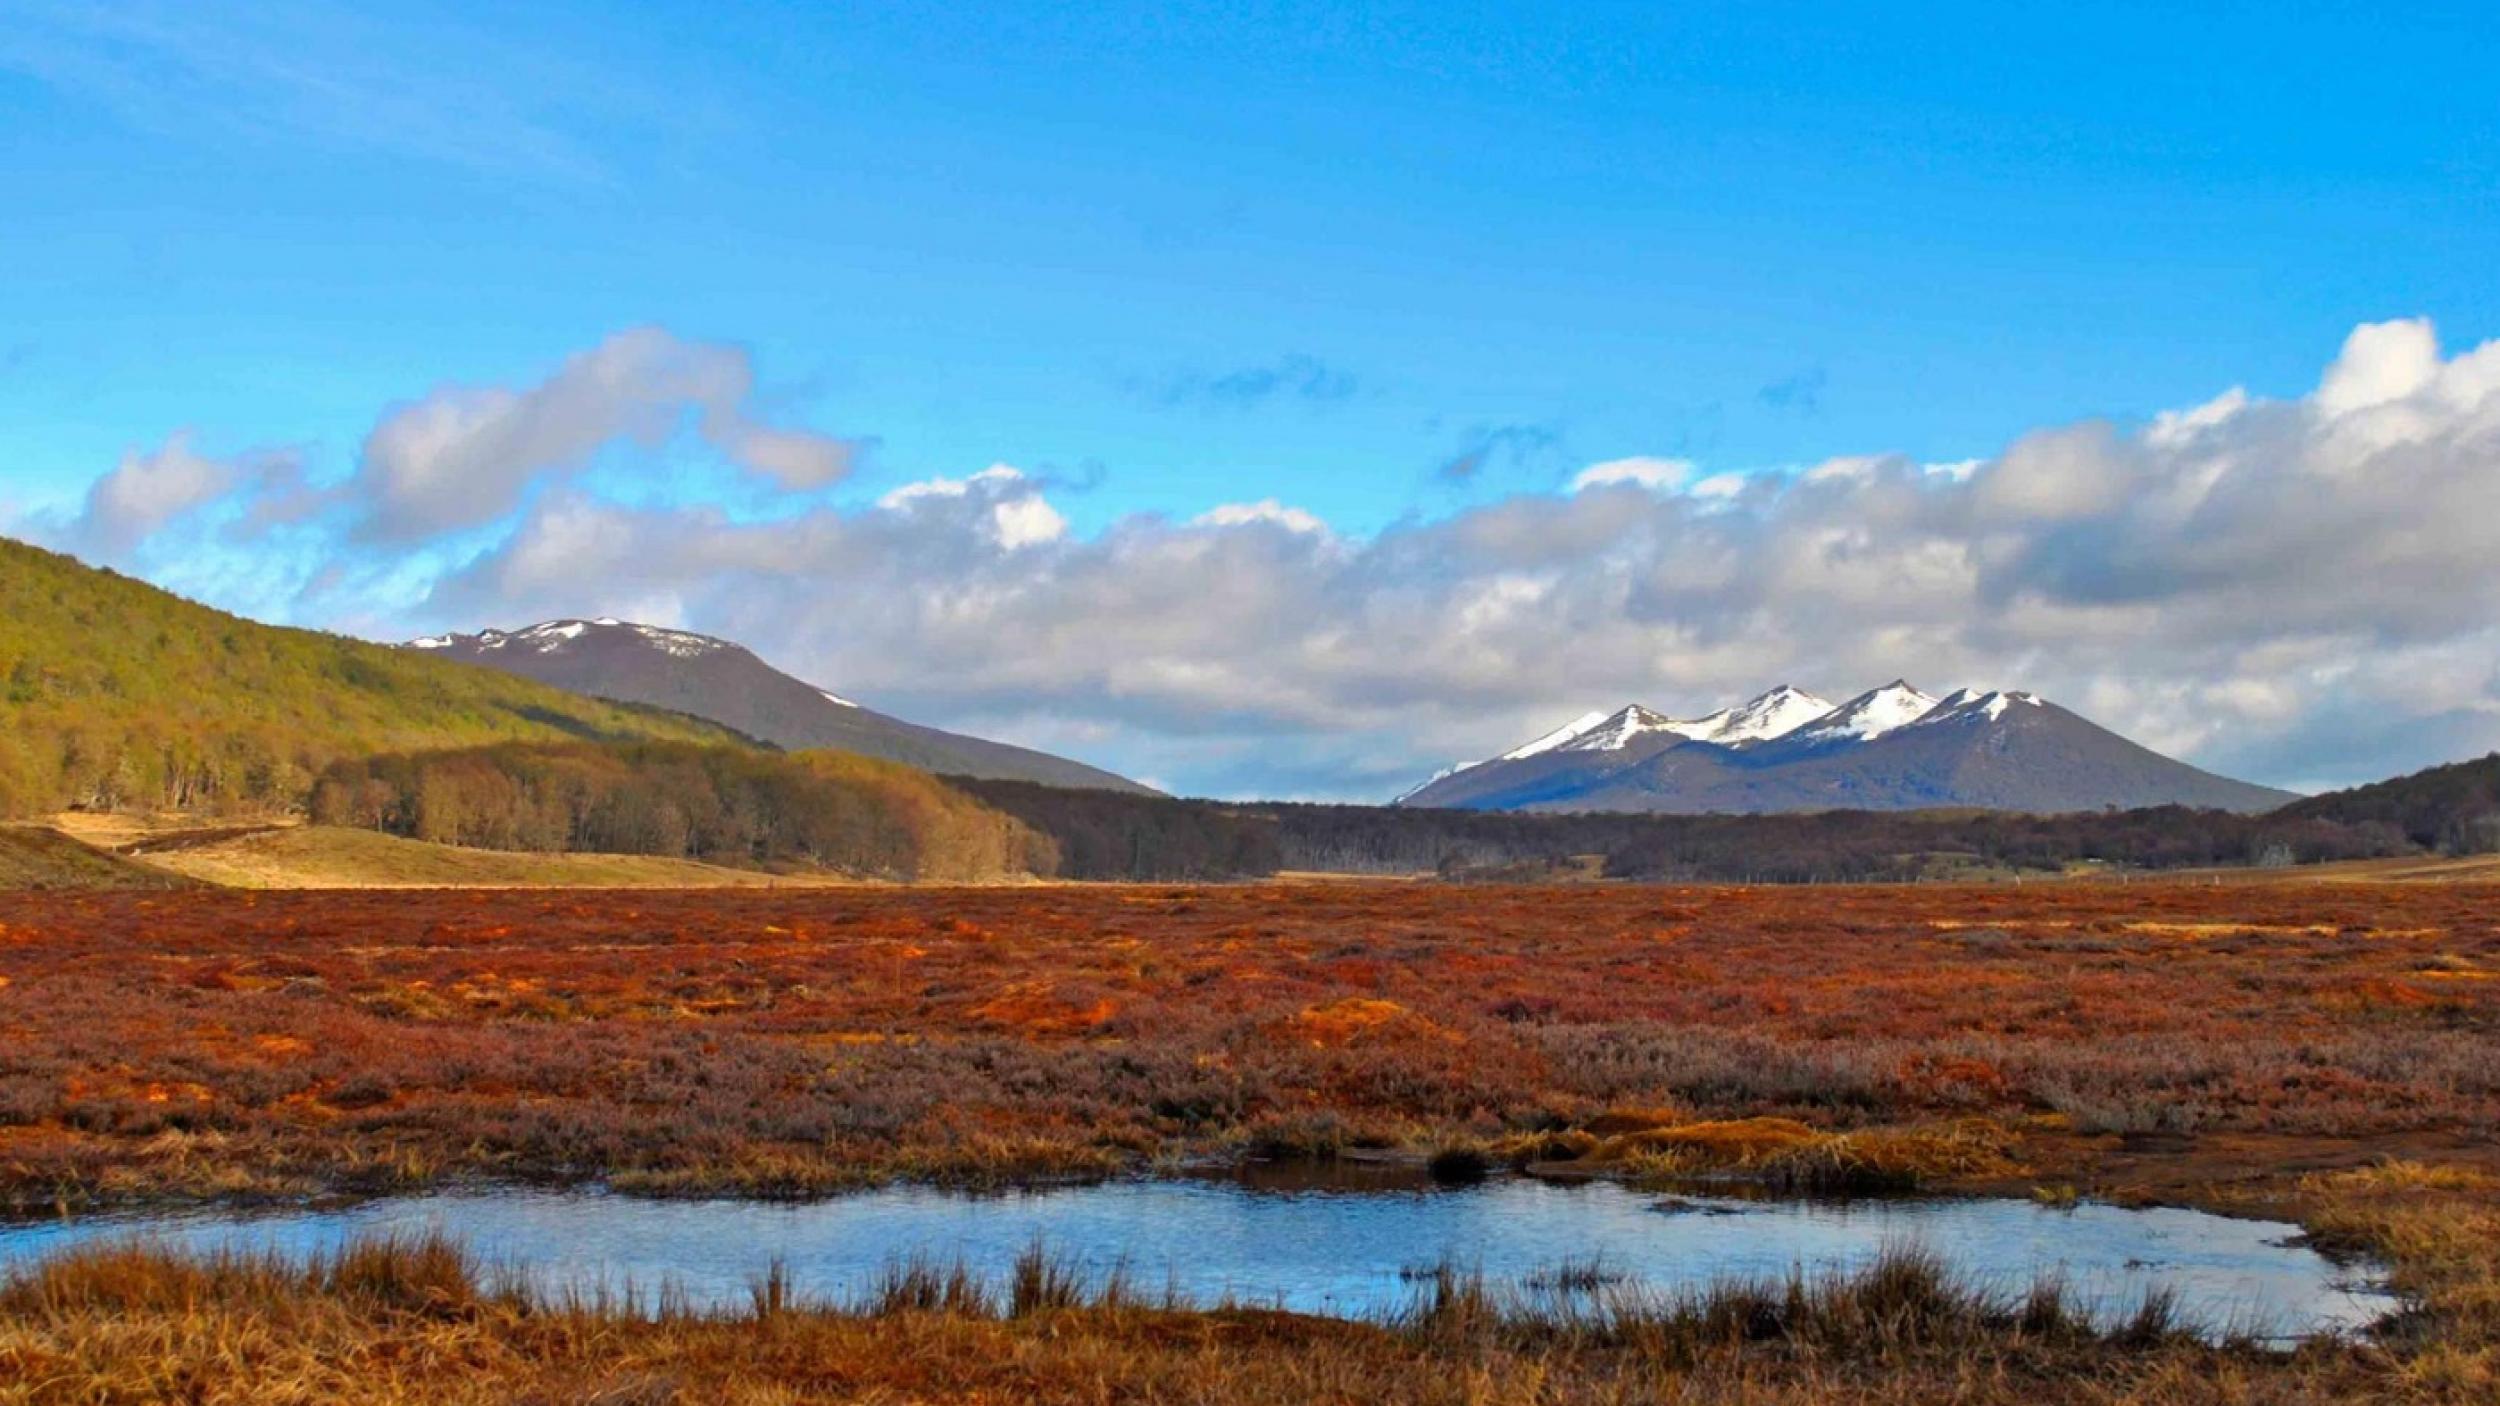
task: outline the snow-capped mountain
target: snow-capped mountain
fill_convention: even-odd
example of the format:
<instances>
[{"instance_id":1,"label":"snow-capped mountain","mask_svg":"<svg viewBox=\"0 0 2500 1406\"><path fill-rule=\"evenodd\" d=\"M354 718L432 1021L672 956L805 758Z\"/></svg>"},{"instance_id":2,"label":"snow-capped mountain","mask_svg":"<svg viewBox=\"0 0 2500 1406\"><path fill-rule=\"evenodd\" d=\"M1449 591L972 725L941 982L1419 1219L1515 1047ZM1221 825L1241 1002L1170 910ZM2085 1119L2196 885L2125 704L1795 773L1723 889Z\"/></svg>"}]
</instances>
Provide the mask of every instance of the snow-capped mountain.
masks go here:
<instances>
[{"instance_id":1,"label":"snow-capped mountain","mask_svg":"<svg viewBox=\"0 0 2500 1406\"><path fill-rule=\"evenodd\" d=\"M1512 753L1450 771L1398 799L1400 805L1531 811L1647 811L1684 813L1973 807L2047 813L2170 804L2252 811L2280 806L2289 794L2221 777L2149 751L2031 693L1962 689L1939 699L1898 680L1835 706L1786 686L1702 719L1679 722L1636 705L1611 714L1593 713Z\"/></svg>"},{"instance_id":2,"label":"snow-capped mountain","mask_svg":"<svg viewBox=\"0 0 2500 1406\"><path fill-rule=\"evenodd\" d=\"M1033 750L927 727L883 714L775 669L740 644L700 634L604 617L547 621L516 630L441 635L410 641L405 647L517 674L575 692L658 707L711 719L772 745L793 749L832 748L888 759L942 774L1032 781L1067 787L1145 792L1149 789L1099 768Z\"/></svg>"},{"instance_id":3,"label":"snow-capped mountain","mask_svg":"<svg viewBox=\"0 0 2500 1406\"><path fill-rule=\"evenodd\" d=\"M1731 744L1776 738L1829 713L1829 702L1784 684L1746 702L1696 719L1674 719L1635 703L1612 713L1595 711L1502 755L1499 760L1518 761L1553 752L1612 753L1632 748L1646 739L1664 738Z\"/></svg>"},{"instance_id":4,"label":"snow-capped mountain","mask_svg":"<svg viewBox=\"0 0 2500 1406\"><path fill-rule=\"evenodd\" d=\"M1611 716L1601 711L1592 711L1559 728L1502 755L1501 760L1522 760L1571 744L1605 725Z\"/></svg>"},{"instance_id":5,"label":"snow-capped mountain","mask_svg":"<svg viewBox=\"0 0 2500 1406\"><path fill-rule=\"evenodd\" d=\"M1788 735L1797 742L1865 742L1920 720L1938 705L1938 700L1899 680L1862 694L1793 730Z\"/></svg>"},{"instance_id":6,"label":"snow-capped mountain","mask_svg":"<svg viewBox=\"0 0 2500 1406\"><path fill-rule=\"evenodd\" d=\"M1689 739L1725 744L1768 740L1786 735L1828 714L1833 707L1828 701L1783 683L1743 704L1714 713L1687 725Z\"/></svg>"}]
</instances>

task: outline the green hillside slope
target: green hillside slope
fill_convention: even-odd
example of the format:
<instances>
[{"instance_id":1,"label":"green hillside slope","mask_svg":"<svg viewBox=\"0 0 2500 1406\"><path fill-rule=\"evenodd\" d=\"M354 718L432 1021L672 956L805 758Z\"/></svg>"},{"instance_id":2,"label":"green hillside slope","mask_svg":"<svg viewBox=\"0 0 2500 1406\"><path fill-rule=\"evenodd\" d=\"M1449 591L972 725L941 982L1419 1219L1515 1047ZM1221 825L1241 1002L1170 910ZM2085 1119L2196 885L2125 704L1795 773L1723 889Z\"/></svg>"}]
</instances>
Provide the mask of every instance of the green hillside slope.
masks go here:
<instances>
[{"instance_id":1,"label":"green hillside slope","mask_svg":"<svg viewBox=\"0 0 2500 1406\"><path fill-rule=\"evenodd\" d=\"M170 889L194 887L193 881L112 855L52 830L32 826L0 825L0 891L35 889Z\"/></svg>"},{"instance_id":2,"label":"green hillside slope","mask_svg":"<svg viewBox=\"0 0 2500 1406\"><path fill-rule=\"evenodd\" d=\"M0 814L26 815L62 808L185 808L301 801L320 769L339 757L513 740L646 739L722 742L740 739L725 729L696 719L584 698L510 675L323 633L261 625L55 553L0 538Z\"/></svg>"},{"instance_id":3,"label":"green hillside slope","mask_svg":"<svg viewBox=\"0 0 2500 1406\"><path fill-rule=\"evenodd\" d=\"M2285 817L2329 821L2352 826L2377 825L2399 832L2414 845L2451 854L2468 855L2500 852L2500 752L2485 757L2431 768L2389 780L2309 798L2285 807L2278 814Z\"/></svg>"}]
</instances>

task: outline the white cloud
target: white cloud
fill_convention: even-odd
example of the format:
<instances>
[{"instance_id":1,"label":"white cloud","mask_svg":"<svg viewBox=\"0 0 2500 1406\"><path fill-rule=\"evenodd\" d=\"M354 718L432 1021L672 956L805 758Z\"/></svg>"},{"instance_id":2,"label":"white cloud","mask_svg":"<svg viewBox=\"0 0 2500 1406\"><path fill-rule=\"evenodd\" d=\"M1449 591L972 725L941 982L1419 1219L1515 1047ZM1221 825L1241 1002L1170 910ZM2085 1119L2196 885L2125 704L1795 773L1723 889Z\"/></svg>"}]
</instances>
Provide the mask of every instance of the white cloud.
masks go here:
<instances>
[{"instance_id":1,"label":"white cloud","mask_svg":"<svg viewBox=\"0 0 2500 1406\"><path fill-rule=\"evenodd\" d=\"M1329 529L1322 519L1302 508L1286 506L1276 499L1270 498L1251 503L1222 504L1191 519L1190 526L1225 528L1266 522L1296 533L1326 534Z\"/></svg>"},{"instance_id":2,"label":"white cloud","mask_svg":"<svg viewBox=\"0 0 2500 1406\"><path fill-rule=\"evenodd\" d=\"M2165 448L2175 448L2191 442L2197 435L2223 425L2250 405L2251 400L2244 388L2234 387L2209 401L2186 410L2165 411L2158 414L2146 432L2148 441ZM1980 461L1968 461L1974 468Z\"/></svg>"},{"instance_id":3,"label":"white cloud","mask_svg":"<svg viewBox=\"0 0 2500 1406\"><path fill-rule=\"evenodd\" d=\"M1130 518L1089 539L1070 536L1035 482L1006 467L903 487L862 513L816 508L770 523L574 500L533 512L512 542L438 590L443 625L522 615L552 582L577 611L596 582L667 594L689 623L745 638L796 671L930 719L1024 717L1104 728L1122 740L1095 756L1205 787L1369 795L1456 757L1486 754L1599 699L1703 710L1780 679L1835 693L1903 674L1936 689L1976 680L2038 688L2149 742L2269 780L2357 779L2500 740L2500 564L2489 537L2500 508L2500 359L2488 348L2431 363L2360 340L2303 400L2230 396L2132 428L2095 423L2038 429L1984 462L1939 468L1894 455L1842 457L1792 479L1711 477L1680 491L1523 496L1352 540L1281 504L1230 504L1182 523Z\"/></svg>"},{"instance_id":4,"label":"white cloud","mask_svg":"<svg viewBox=\"0 0 2500 1406\"><path fill-rule=\"evenodd\" d=\"M1591 467L1569 493L1519 496L1354 539L1278 499L1228 503L1183 520L1137 515L1080 538L1037 480L1008 464L906 484L859 509L795 495L763 517L715 506L622 506L573 470L602 445L686 422L764 481L807 489L833 470L827 440L755 424L744 355L647 332L613 338L527 389L449 390L385 416L343 501L364 513L365 541L340 542L292 457L214 460L177 436L96 482L72 535L124 549L181 520L293 524L291 543L328 540L337 550L298 579L433 583L413 633L549 614L643 616L741 638L794 672L911 716L1027 737L1106 738L1088 757L1203 789L1380 796L1454 758L1490 754L1603 700L1701 712L1783 679L1833 696L1904 674L1934 691L1976 681L2037 689L2148 743L2264 781L2357 781L2500 743L2500 343L2442 357L2426 323L2358 329L2307 397L2272 401L2237 390L2132 427L2095 422L2035 429L1985 460L1934 466L1895 454L1834 457L1802 473L1702 476L1678 460L1620 460ZM513 524L451 575L440 575L442 535L510 516ZM316 598L307 610L362 621L374 599ZM403 539L376 544L377 516Z\"/></svg>"},{"instance_id":5,"label":"white cloud","mask_svg":"<svg viewBox=\"0 0 2500 1406\"><path fill-rule=\"evenodd\" d=\"M935 525L963 522L978 523L994 543L1012 549L1055 541L1066 535L1067 520L1045 500L1041 486L1011 465L997 464L961 480L937 477L901 486L883 495L876 506L885 511L915 517Z\"/></svg>"},{"instance_id":6,"label":"white cloud","mask_svg":"<svg viewBox=\"0 0 2500 1406\"><path fill-rule=\"evenodd\" d=\"M1593 488L1629 485L1660 492L1673 491L1687 482L1695 471L1695 465L1690 460L1653 457L1628 457L1597 463L1582 470L1571 480L1571 491L1577 493Z\"/></svg>"},{"instance_id":7,"label":"white cloud","mask_svg":"<svg viewBox=\"0 0 2500 1406\"><path fill-rule=\"evenodd\" d=\"M658 446L690 415L700 436L734 464L789 489L812 489L837 481L850 469L857 445L829 436L765 425L754 419L755 376L747 353L727 344L684 341L656 327L618 332L526 388L450 386L390 412L368 433L351 490L369 537L408 541L492 522L511 510L534 485L578 474L602 449L622 441Z\"/></svg>"},{"instance_id":8,"label":"white cloud","mask_svg":"<svg viewBox=\"0 0 2500 1406\"><path fill-rule=\"evenodd\" d=\"M73 544L102 556L122 555L179 516L219 498L243 482L246 471L234 461L205 456L193 450L191 433L178 430L154 451L127 451L118 466L91 485L81 513L67 535Z\"/></svg>"},{"instance_id":9,"label":"white cloud","mask_svg":"<svg viewBox=\"0 0 2500 1406\"><path fill-rule=\"evenodd\" d=\"M2364 324L2351 333L2313 398L2314 407L2327 416L2338 416L2410 396L2436 378L2441 366L2435 333L2427 318Z\"/></svg>"}]
</instances>

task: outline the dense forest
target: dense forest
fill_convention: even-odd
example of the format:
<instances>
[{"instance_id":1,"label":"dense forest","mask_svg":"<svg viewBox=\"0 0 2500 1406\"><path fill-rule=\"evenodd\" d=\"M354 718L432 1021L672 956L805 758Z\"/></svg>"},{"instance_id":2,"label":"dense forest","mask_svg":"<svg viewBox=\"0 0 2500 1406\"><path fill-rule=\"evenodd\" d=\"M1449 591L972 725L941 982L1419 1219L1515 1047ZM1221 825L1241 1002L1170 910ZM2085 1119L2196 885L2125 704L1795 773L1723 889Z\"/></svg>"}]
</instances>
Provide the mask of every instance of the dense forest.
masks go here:
<instances>
[{"instance_id":1,"label":"dense forest","mask_svg":"<svg viewBox=\"0 0 2500 1406\"><path fill-rule=\"evenodd\" d=\"M2277 815L2350 826L2382 825L2399 832L2414 846L2454 855L2500 854L2500 752L2479 759L2436 767L2396 779L2311 798L2287 806Z\"/></svg>"},{"instance_id":2,"label":"dense forest","mask_svg":"<svg viewBox=\"0 0 2500 1406\"><path fill-rule=\"evenodd\" d=\"M643 738L720 741L735 735L697 719L594 700L500 673L337 636L257 624L58 554L0 538L0 816L25 816L64 808L201 810L300 805L317 771L339 757L514 739Z\"/></svg>"},{"instance_id":3,"label":"dense forest","mask_svg":"<svg viewBox=\"0 0 2500 1406\"><path fill-rule=\"evenodd\" d=\"M1053 843L1023 824L926 774L898 764L833 752L781 753L678 743L505 743L485 747L340 761L327 768L312 787L310 809L314 823L361 827L424 841L488 849L652 855L766 869L812 869L900 879L971 881L1057 871Z\"/></svg>"},{"instance_id":4,"label":"dense forest","mask_svg":"<svg viewBox=\"0 0 2500 1406\"><path fill-rule=\"evenodd\" d=\"M2305 815L2249 816L2176 807L2060 816L2031 816L1985 812L1839 812L1756 816L1532 815L1433 809L1187 801L959 780L955 783L1058 841L1064 878L1204 879L1258 877L1286 870L1384 874L1434 872L1457 878L1529 876L1544 867L1595 856L1610 876L1630 879L1761 882L1913 880L1968 875L1975 870L2052 872L2086 861L2137 869L2279 865L2407 854L2417 849L2398 825L2371 816L2347 820Z\"/></svg>"},{"instance_id":5,"label":"dense forest","mask_svg":"<svg viewBox=\"0 0 2500 1406\"><path fill-rule=\"evenodd\" d=\"M1047 836L1056 847L1060 878L1173 882L1263 877L1291 867L1280 844L1280 826L1260 808L1110 791L1057 788L1024 781L948 777L948 782Z\"/></svg>"}]
</instances>

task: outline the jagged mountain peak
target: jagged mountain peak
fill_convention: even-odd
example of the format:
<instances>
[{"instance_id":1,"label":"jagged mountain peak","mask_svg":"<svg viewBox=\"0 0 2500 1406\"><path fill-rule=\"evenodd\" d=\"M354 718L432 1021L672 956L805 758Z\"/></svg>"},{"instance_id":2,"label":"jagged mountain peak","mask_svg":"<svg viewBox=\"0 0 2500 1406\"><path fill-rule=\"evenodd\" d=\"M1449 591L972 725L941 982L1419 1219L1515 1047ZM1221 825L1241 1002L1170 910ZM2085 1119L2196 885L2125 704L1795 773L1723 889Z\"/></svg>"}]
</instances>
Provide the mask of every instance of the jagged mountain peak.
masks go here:
<instances>
[{"instance_id":1,"label":"jagged mountain peak","mask_svg":"<svg viewBox=\"0 0 2500 1406\"><path fill-rule=\"evenodd\" d=\"M1774 740L1827 714L1833 706L1826 700L1788 684L1781 684L1735 707L1720 711L1696 722L1691 736L1696 739L1728 744Z\"/></svg>"},{"instance_id":2,"label":"jagged mountain peak","mask_svg":"<svg viewBox=\"0 0 2500 1406\"><path fill-rule=\"evenodd\" d=\"M444 634L409 641L407 647L430 650L454 649L465 640L479 650L499 650L517 647L547 654L578 646L586 640L602 643L630 641L676 657L689 658L743 647L708 635L603 616L592 619L565 618L549 620L508 631L488 627L473 635Z\"/></svg>"},{"instance_id":3,"label":"jagged mountain peak","mask_svg":"<svg viewBox=\"0 0 2500 1406\"><path fill-rule=\"evenodd\" d=\"M1636 706L1610 714L1593 713L1518 753L1453 770L1400 798L1402 804L1505 810L1627 810L1683 813L1972 807L2048 812L2169 803L2257 811L2282 803L2288 794L2220 777L2161 756L2026 691L1963 688L1939 699L1898 678L1835 707L1786 685L1704 718L1680 722Z\"/></svg>"},{"instance_id":4,"label":"jagged mountain peak","mask_svg":"<svg viewBox=\"0 0 2500 1406\"><path fill-rule=\"evenodd\" d=\"M2047 705L2037 695L2022 691L1982 691L1965 688L1946 696L1924 717L1918 720L1920 724L1973 719L1998 720L2015 707L2041 708Z\"/></svg>"},{"instance_id":5,"label":"jagged mountain peak","mask_svg":"<svg viewBox=\"0 0 2500 1406\"><path fill-rule=\"evenodd\" d=\"M1935 708L1939 701L1902 680L1897 680L1859 695L1789 734L1791 740L1803 743L1867 742L1919 720Z\"/></svg>"}]
</instances>

